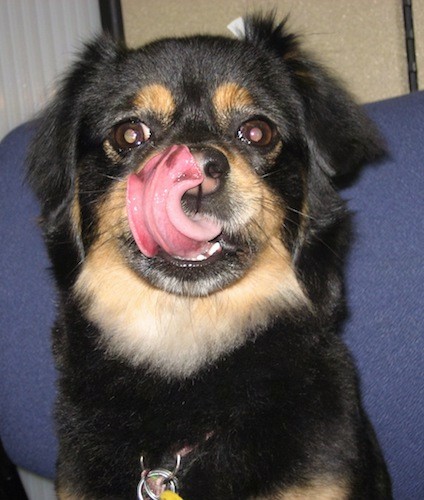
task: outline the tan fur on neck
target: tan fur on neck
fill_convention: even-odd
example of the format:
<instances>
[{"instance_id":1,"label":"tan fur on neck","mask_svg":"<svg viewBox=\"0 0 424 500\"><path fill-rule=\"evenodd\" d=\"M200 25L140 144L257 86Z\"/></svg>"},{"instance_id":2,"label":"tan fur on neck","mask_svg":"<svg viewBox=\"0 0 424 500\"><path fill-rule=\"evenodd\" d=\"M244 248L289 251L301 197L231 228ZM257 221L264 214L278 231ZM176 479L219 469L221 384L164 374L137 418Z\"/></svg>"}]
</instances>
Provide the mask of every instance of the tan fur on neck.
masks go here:
<instances>
[{"instance_id":1,"label":"tan fur on neck","mask_svg":"<svg viewBox=\"0 0 424 500\"><path fill-rule=\"evenodd\" d=\"M127 267L119 253L107 242L88 256L75 287L76 293L90 304L87 312L88 318L101 328L104 341L111 353L121 355L134 365L147 363L152 369L165 375L187 377L203 366L244 342L249 333L267 325L275 314L283 307L291 307L306 300L291 268L289 258L281 259L286 252L280 241L273 241L258 259L245 277L228 288L205 297L196 298L176 296L154 288L141 279Z\"/></svg>"},{"instance_id":2,"label":"tan fur on neck","mask_svg":"<svg viewBox=\"0 0 424 500\"><path fill-rule=\"evenodd\" d=\"M167 281L167 291L155 288L129 267L120 249L119 237L129 233L125 207L126 181L117 182L98 209L98 238L89 251L75 286L75 293L83 305L89 304L86 310L87 318L97 325L102 332L101 341L112 355L120 355L134 365L146 365L152 370L167 376L186 377L232 350L267 326L280 311L308 303L292 268L291 256L281 240L281 227L285 212L276 195L271 192L245 161L238 156L227 153L231 164L231 174L227 181L232 216L223 229L229 234L244 234L256 242L260 250L244 276L225 288L206 295L196 292L179 295L173 292L172 278Z\"/></svg>"}]
</instances>

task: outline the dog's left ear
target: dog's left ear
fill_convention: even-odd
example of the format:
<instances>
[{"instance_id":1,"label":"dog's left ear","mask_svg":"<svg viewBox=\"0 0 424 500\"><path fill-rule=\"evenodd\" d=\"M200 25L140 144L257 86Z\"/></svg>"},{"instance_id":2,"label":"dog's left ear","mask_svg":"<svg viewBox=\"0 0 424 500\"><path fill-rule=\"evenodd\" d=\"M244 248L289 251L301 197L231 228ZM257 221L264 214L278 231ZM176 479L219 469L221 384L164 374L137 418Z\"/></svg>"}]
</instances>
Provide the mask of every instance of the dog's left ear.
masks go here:
<instances>
[{"instance_id":1,"label":"dog's left ear","mask_svg":"<svg viewBox=\"0 0 424 500\"><path fill-rule=\"evenodd\" d=\"M302 109L301 118L311 156L323 171L331 177L348 174L363 164L374 160L384 153L384 145L376 128L361 107L357 105L351 97L321 65L315 62L301 50L297 37L287 31L286 20L276 26L273 16L266 17L252 17L245 20L245 32L246 40L277 55L291 79L300 99Z\"/></svg>"},{"instance_id":2,"label":"dog's left ear","mask_svg":"<svg viewBox=\"0 0 424 500\"><path fill-rule=\"evenodd\" d=\"M86 46L59 86L54 100L38 119L37 128L27 159L27 181L39 199L41 211L40 224L43 230L53 267L57 272L57 283L68 283L84 256L84 250L80 228L81 216L78 197L78 183L77 168L79 144L84 112L90 107L91 99L89 89L97 87L99 79L99 68L111 63L119 56L118 49L113 41L106 37L101 37Z\"/></svg>"}]
</instances>

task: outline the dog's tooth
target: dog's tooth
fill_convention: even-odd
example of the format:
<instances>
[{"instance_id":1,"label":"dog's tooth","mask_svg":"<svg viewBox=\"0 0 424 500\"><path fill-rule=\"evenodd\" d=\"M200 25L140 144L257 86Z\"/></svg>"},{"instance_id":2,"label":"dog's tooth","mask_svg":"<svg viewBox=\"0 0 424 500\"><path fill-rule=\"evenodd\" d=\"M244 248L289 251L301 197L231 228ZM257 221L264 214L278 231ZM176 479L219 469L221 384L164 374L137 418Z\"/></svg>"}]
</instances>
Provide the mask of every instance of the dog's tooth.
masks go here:
<instances>
[{"instance_id":1,"label":"dog's tooth","mask_svg":"<svg viewBox=\"0 0 424 500\"><path fill-rule=\"evenodd\" d=\"M215 242L207 252L209 256L211 256L218 251L221 247L221 246L219 242Z\"/></svg>"}]
</instances>

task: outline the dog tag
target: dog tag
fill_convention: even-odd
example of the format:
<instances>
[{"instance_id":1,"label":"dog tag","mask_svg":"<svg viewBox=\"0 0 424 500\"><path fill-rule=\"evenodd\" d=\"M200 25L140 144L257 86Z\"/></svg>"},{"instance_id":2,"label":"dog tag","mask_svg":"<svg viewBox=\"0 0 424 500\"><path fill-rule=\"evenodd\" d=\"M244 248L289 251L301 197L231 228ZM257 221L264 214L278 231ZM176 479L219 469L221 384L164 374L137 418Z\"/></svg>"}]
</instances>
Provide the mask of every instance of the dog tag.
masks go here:
<instances>
[{"instance_id":1,"label":"dog tag","mask_svg":"<svg viewBox=\"0 0 424 500\"><path fill-rule=\"evenodd\" d=\"M161 495L165 492L177 493L178 483L176 476L175 476L180 466L181 460L181 456L177 454L176 465L173 471L167 470L169 469L159 468L150 470L144 469L143 456L141 459L142 469L141 479L137 487L137 496L138 500L161 500L162 496ZM178 495L174 498L179 498Z\"/></svg>"},{"instance_id":2,"label":"dog tag","mask_svg":"<svg viewBox=\"0 0 424 500\"><path fill-rule=\"evenodd\" d=\"M140 481L137 490L138 500L160 500L162 492L169 491L175 494L177 491L177 481L172 472L166 469L154 469L145 474Z\"/></svg>"},{"instance_id":3,"label":"dog tag","mask_svg":"<svg viewBox=\"0 0 424 500\"><path fill-rule=\"evenodd\" d=\"M169 491L166 491L160 495L160 500L183 500L179 495L173 492Z\"/></svg>"}]
</instances>

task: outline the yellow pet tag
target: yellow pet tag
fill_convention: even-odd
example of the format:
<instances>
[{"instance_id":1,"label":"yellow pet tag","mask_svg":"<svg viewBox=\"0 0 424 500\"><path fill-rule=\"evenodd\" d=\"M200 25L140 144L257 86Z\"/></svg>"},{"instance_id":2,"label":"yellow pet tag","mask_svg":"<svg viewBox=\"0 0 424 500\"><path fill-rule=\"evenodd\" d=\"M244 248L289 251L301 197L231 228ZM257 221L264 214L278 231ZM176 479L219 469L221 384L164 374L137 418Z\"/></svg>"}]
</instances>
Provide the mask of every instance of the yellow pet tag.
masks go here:
<instances>
[{"instance_id":1,"label":"yellow pet tag","mask_svg":"<svg viewBox=\"0 0 424 500\"><path fill-rule=\"evenodd\" d=\"M164 491L160 496L160 500L183 500L179 495L173 492L169 491Z\"/></svg>"}]
</instances>

